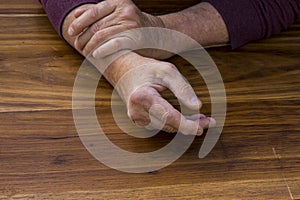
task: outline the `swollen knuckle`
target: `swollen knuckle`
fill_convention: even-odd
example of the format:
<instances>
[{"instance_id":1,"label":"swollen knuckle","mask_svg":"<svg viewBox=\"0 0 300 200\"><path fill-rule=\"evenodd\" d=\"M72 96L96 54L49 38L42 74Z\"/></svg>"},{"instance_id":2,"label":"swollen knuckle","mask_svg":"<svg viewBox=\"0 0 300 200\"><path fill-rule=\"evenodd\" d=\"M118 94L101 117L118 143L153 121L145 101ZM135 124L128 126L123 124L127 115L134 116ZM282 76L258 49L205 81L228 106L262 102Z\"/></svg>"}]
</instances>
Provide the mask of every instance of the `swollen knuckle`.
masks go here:
<instances>
[{"instance_id":1,"label":"swollen knuckle","mask_svg":"<svg viewBox=\"0 0 300 200\"><path fill-rule=\"evenodd\" d=\"M137 10L135 6L131 5L126 7L125 7L123 11L123 16L128 17L135 17L137 13Z\"/></svg>"},{"instance_id":2,"label":"swollen knuckle","mask_svg":"<svg viewBox=\"0 0 300 200\"><path fill-rule=\"evenodd\" d=\"M134 121L136 125L144 127L149 125L151 122L151 120L149 119L140 118L138 119L137 119Z\"/></svg>"},{"instance_id":3,"label":"swollen knuckle","mask_svg":"<svg viewBox=\"0 0 300 200\"><path fill-rule=\"evenodd\" d=\"M93 34L94 34L100 30L98 29L100 29L98 24L96 23L94 23L91 27L90 29L92 33Z\"/></svg>"},{"instance_id":4,"label":"swollen knuckle","mask_svg":"<svg viewBox=\"0 0 300 200\"><path fill-rule=\"evenodd\" d=\"M177 70L176 66L171 63L165 63L164 67L165 65L165 67L168 71Z\"/></svg>"},{"instance_id":5,"label":"swollen knuckle","mask_svg":"<svg viewBox=\"0 0 300 200\"><path fill-rule=\"evenodd\" d=\"M158 78L163 78L167 76L168 76L168 77L173 75L174 71L175 68L176 70L176 68L173 64L169 63L166 63L162 65L161 64L160 69L158 75L158 76L162 76Z\"/></svg>"},{"instance_id":6,"label":"swollen knuckle","mask_svg":"<svg viewBox=\"0 0 300 200\"><path fill-rule=\"evenodd\" d=\"M104 35L103 36L100 32L96 32L93 37L94 41L95 42L99 42L103 39Z\"/></svg>"},{"instance_id":7,"label":"swollen knuckle","mask_svg":"<svg viewBox=\"0 0 300 200\"><path fill-rule=\"evenodd\" d=\"M79 29L81 26L81 22L78 20L74 20L71 26L74 30Z\"/></svg>"},{"instance_id":8,"label":"swollen knuckle","mask_svg":"<svg viewBox=\"0 0 300 200\"><path fill-rule=\"evenodd\" d=\"M180 92L190 91L191 89L191 87L187 84L182 84L184 85L180 85L178 89Z\"/></svg>"},{"instance_id":9,"label":"swollen knuckle","mask_svg":"<svg viewBox=\"0 0 300 200\"><path fill-rule=\"evenodd\" d=\"M127 29L131 29L139 27L139 23L137 21L133 21L127 24Z\"/></svg>"},{"instance_id":10,"label":"swollen knuckle","mask_svg":"<svg viewBox=\"0 0 300 200\"><path fill-rule=\"evenodd\" d=\"M90 17L94 19L97 18L98 14L99 16L98 7L96 6L94 6L90 8Z\"/></svg>"},{"instance_id":11,"label":"swollen knuckle","mask_svg":"<svg viewBox=\"0 0 300 200\"><path fill-rule=\"evenodd\" d=\"M112 7L114 7L112 3L108 1L103 1L99 3L96 5L100 7L101 5L102 10L110 10L114 8Z\"/></svg>"},{"instance_id":12,"label":"swollen knuckle","mask_svg":"<svg viewBox=\"0 0 300 200\"><path fill-rule=\"evenodd\" d=\"M121 39L120 39L116 38L118 39L114 39L112 42L113 47L116 48L121 47L122 46L122 42Z\"/></svg>"},{"instance_id":13,"label":"swollen knuckle","mask_svg":"<svg viewBox=\"0 0 300 200\"><path fill-rule=\"evenodd\" d=\"M141 126L145 126L150 123L150 120L143 117L137 112L133 111L128 111L127 114L128 118L132 120L136 125Z\"/></svg>"},{"instance_id":14,"label":"swollen knuckle","mask_svg":"<svg viewBox=\"0 0 300 200\"><path fill-rule=\"evenodd\" d=\"M141 104L141 102L145 102L148 98L149 96L147 94L140 92L136 92L132 94L130 98L131 105L132 104Z\"/></svg>"}]
</instances>

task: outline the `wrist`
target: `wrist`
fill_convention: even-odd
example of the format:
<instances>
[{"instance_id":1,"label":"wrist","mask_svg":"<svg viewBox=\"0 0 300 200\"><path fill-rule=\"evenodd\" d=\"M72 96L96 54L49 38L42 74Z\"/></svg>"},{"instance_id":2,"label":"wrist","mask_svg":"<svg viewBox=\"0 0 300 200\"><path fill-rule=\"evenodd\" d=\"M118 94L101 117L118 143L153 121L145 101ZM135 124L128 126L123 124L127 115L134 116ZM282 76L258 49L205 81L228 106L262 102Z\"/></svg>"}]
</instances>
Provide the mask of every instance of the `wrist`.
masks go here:
<instances>
[{"instance_id":1,"label":"wrist","mask_svg":"<svg viewBox=\"0 0 300 200\"><path fill-rule=\"evenodd\" d=\"M165 28L165 25L163 21L159 16L155 16L144 12L141 13L145 16L145 19L146 17L149 24L146 26L155 27Z\"/></svg>"},{"instance_id":2,"label":"wrist","mask_svg":"<svg viewBox=\"0 0 300 200\"><path fill-rule=\"evenodd\" d=\"M204 47L218 45L223 45L229 43L229 37L226 25L222 17L216 9L209 3L204 2L176 13L167 14L165 15L159 16L166 28L178 31L183 33L194 39L198 42Z\"/></svg>"},{"instance_id":3,"label":"wrist","mask_svg":"<svg viewBox=\"0 0 300 200\"><path fill-rule=\"evenodd\" d=\"M114 86L118 83L127 72L147 63L153 62L156 60L140 56L139 54L132 52L130 52L120 57L116 60L111 63L108 68L104 70L99 68L98 68L101 73L103 73L104 77Z\"/></svg>"},{"instance_id":4,"label":"wrist","mask_svg":"<svg viewBox=\"0 0 300 200\"><path fill-rule=\"evenodd\" d=\"M132 52L131 52L119 58L110 65L104 73L104 77L112 84L120 96L127 105L130 97L133 92L147 81L144 77L146 68L148 64L157 62L156 60L149 58L144 57ZM136 80L139 79L140 81Z\"/></svg>"}]
</instances>

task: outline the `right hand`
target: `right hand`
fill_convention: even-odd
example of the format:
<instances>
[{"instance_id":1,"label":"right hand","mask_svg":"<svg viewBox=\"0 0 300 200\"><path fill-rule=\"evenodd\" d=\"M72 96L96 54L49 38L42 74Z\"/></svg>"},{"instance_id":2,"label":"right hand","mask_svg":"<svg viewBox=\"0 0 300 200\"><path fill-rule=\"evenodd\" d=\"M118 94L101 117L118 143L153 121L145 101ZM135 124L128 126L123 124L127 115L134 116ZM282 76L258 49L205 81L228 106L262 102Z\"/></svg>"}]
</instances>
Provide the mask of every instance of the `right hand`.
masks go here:
<instances>
[{"instance_id":1,"label":"right hand","mask_svg":"<svg viewBox=\"0 0 300 200\"><path fill-rule=\"evenodd\" d=\"M115 34L121 33L127 30L144 27L164 27L164 25L160 18L143 12L130 0L106 0L97 4L93 4L82 7L75 9L74 14L76 18L70 25L68 28L68 32L69 36L77 36L75 43L75 47L78 51L82 52L84 56L87 56L92 50Z\"/></svg>"},{"instance_id":2,"label":"right hand","mask_svg":"<svg viewBox=\"0 0 300 200\"><path fill-rule=\"evenodd\" d=\"M193 110L198 113L201 106L201 102L195 94L192 87L190 85L183 77L174 65L170 63L155 60L138 56L138 59L134 59L128 63L132 66L139 62L139 66L134 67L125 73L118 79L118 83L116 83L115 88L126 103L128 116L137 126L142 126L149 130L158 129L168 132L175 132L179 131L186 135L196 134L201 135L204 129L216 123L215 120L204 115L200 114L185 116L177 110L166 100L159 94L168 88L172 91L182 105L186 106L188 109Z\"/></svg>"}]
</instances>

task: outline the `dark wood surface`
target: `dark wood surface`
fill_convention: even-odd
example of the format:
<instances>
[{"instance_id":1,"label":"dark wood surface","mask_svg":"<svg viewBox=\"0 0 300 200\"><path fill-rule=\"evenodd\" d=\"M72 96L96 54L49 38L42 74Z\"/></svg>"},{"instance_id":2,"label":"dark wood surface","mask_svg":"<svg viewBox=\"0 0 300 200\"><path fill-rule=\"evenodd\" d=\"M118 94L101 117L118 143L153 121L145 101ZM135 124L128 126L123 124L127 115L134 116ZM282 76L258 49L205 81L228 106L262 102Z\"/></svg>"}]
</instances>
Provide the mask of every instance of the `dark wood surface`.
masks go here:
<instances>
[{"instance_id":1,"label":"dark wood surface","mask_svg":"<svg viewBox=\"0 0 300 200\"><path fill-rule=\"evenodd\" d=\"M72 115L72 90L75 77L83 58L56 35L37 0L0 0L0 187L0 199L157 199L300 199L300 127L299 123L300 105L300 23L293 25L286 31L271 38L252 43L234 51L226 47L210 49L208 51L220 70L225 84L228 101L228 111L225 126L221 138L212 152L204 160L197 157L199 149L203 141L203 137L198 137L186 153L172 165L153 173L141 174L129 174L110 169L99 162L90 155L81 142L76 132ZM172 140L172 135L161 133L151 139L134 139L123 134L113 121L110 110L110 96L113 88L104 80L100 80L97 96L97 110L101 123L108 131L108 137L115 143L123 148L133 151L148 151L159 148ZM210 109L209 95L205 86L193 72L192 67L179 58L169 60L177 65L181 72L188 78L204 104L203 113L209 114ZM152 13L159 13L175 11L193 4L195 1L157 1L136 1L139 6Z\"/></svg>"}]
</instances>

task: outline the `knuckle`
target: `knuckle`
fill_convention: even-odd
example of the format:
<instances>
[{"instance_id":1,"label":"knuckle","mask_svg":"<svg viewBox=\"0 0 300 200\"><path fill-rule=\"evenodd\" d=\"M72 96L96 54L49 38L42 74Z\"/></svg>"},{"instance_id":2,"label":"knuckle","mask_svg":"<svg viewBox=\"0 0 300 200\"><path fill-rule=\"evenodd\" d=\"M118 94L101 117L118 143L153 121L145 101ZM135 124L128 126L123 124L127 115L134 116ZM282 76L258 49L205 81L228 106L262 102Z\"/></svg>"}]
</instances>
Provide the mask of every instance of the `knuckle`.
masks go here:
<instances>
[{"instance_id":1,"label":"knuckle","mask_svg":"<svg viewBox=\"0 0 300 200\"><path fill-rule=\"evenodd\" d=\"M135 123L136 125L144 127L148 126L151 122L151 120L149 119L139 119L141 120L136 120Z\"/></svg>"},{"instance_id":2,"label":"knuckle","mask_svg":"<svg viewBox=\"0 0 300 200\"><path fill-rule=\"evenodd\" d=\"M100 28L98 24L96 23L94 23L90 28L90 29L92 33L93 34L94 34L100 30Z\"/></svg>"},{"instance_id":3,"label":"knuckle","mask_svg":"<svg viewBox=\"0 0 300 200\"><path fill-rule=\"evenodd\" d=\"M164 64L160 66L159 73L157 75L159 76L157 77L162 79L167 76L169 77L173 75L176 68L173 64L169 63L164 63Z\"/></svg>"},{"instance_id":4,"label":"knuckle","mask_svg":"<svg viewBox=\"0 0 300 200\"><path fill-rule=\"evenodd\" d=\"M166 119L162 119L169 123L170 124L176 127L177 127L180 122L180 119L178 119L174 116L176 116L176 113L173 111L168 111L168 112L164 118Z\"/></svg>"},{"instance_id":5,"label":"knuckle","mask_svg":"<svg viewBox=\"0 0 300 200\"><path fill-rule=\"evenodd\" d=\"M165 63L164 67L165 65L165 67L168 71L177 70L176 66L171 63Z\"/></svg>"},{"instance_id":6,"label":"knuckle","mask_svg":"<svg viewBox=\"0 0 300 200\"><path fill-rule=\"evenodd\" d=\"M149 124L149 123L142 121L135 121L135 123L136 125L141 127L145 127ZM146 129L147 129L148 128L146 128ZM151 129L150 128L150 130L151 130Z\"/></svg>"},{"instance_id":7,"label":"knuckle","mask_svg":"<svg viewBox=\"0 0 300 200\"><path fill-rule=\"evenodd\" d=\"M181 93L186 92L191 92L192 91L190 86L187 84L181 84L178 88L178 89Z\"/></svg>"},{"instance_id":8,"label":"knuckle","mask_svg":"<svg viewBox=\"0 0 300 200\"><path fill-rule=\"evenodd\" d=\"M115 38L117 39L114 39L110 42L112 42L112 45L115 49L122 46L122 40L119 38Z\"/></svg>"},{"instance_id":9,"label":"knuckle","mask_svg":"<svg viewBox=\"0 0 300 200\"><path fill-rule=\"evenodd\" d=\"M149 124L150 122L151 124L151 120L149 118L142 115L141 114L140 112L132 111L128 110L127 113L127 115L129 118L130 119L137 125L140 126L145 126Z\"/></svg>"},{"instance_id":10,"label":"knuckle","mask_svg":"<svg viewBox=\"0 0 300 200\"><path fill-rule=\"evenodd\" d=\"M94 44L88 44L84 47L83 52L84 56L88 56L94 48Z\"/></svg>"},{"instance_id":11,"label":"knuckle","mask_svg":"<svg viewBox=\"0 0 300 200\"><path fill-rule=\"evenodd\" d=\"M97 16L99 15L98 7L96 6L94 6L90 8L90 17L94 19L98 17Z\"/></svg>"},{"instance_id":12,"label":"knuckle","mask_svg":"<svg viewBox=\"0 0 300 200\"><path fill-rule=\"evenodd\" d=\"M113 4L108 1L103 1L99 3L96 5L100 7L101 5L102 10L110 10L114 7Z\"/></svg>"},{"instance_id":13,"label":"knuckle","mask_svg":"<svg viewBox=\"0 0 300 200\"><path fill-rule=\"evenodd\" d=\"M142 119L140 118L135 120L135 124L142 127L147 127L150 123L151 125L151 120L149 119L143 119L145 118Z\"/></svg>"},{"instance_id":14,"label":"knuckle","mask_svg":"<svg viewBox=\"0 0 300 200\"><path fill-rule=\"evenodd\" d=\"M170 63L164 63L161 67L161 68L164 72L168 74L177 68L172 64Z\"/></svg>"},{"instance_id":15,"label":"knuckle","mask_svg":"<svg viewBox=\"0 0 300 200\"><path fill-rule=\"evenodd\" d=\"M105 35L100 33L101 32L96 32L92 38L94 41L94 42L98 43L102 41Z\"/></svg>"},{"instance_id":16,"label":"knuckle","mask_svg":"<svg viewBox=\"0 0 300 200\"><path fill-rule=\"evenodd\" d=\"M130 99L130 103L133 104L141 104L143 102L147 101L149 97L150 96L145 93L141 92L136 91L138 92L134 92L131 96Z\"/></svg>"},{"instance_id":17,"label":"knuckle","mask_svg":"<svg viewBox=\"0 0 300 200\"><path fill-rule=\"evenodd\" d=\"M128 18L135 17L137 14L137 8L135 6L131 5L130 5L126 7L125 7L123 11L123 17L130 17Z\"/></svg>"},{"instance_id":18,"label":"knuckle","mask_svg":"<svg viewBox=\"0 0 300 200\"><path fill-rule=\"evenodd\" d=\"M78 20L74 20L72 24L71 23L71 27L75 30L80 28L81 26L81 22Z\"/></svg>"},{"instance_id":19,"label":"knuckle","mask_svg":"<svg viewBox=\"0 0 300 200\"><path fill-rule=\"evenodd\" d=\"M135 21L132 21L126 25L127 27L127 29L131 29L139 27L139 23L138 22L134 20Z\"/></svg>"}]
</instances>

